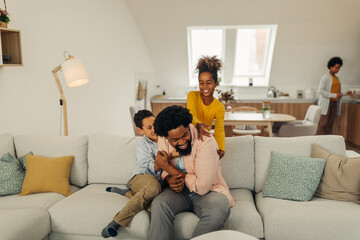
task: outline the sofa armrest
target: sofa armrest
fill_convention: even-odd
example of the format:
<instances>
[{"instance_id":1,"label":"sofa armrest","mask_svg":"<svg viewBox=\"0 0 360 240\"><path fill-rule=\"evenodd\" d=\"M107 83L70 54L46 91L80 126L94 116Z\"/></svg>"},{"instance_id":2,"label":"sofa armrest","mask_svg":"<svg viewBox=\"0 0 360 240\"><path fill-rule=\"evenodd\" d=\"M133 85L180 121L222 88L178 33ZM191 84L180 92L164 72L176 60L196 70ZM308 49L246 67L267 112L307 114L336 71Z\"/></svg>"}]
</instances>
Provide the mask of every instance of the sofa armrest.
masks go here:
<instances>
[{"instance_id":1,"label":"sofa armrest","mask_svg":"<svg viewBox=\"0 0 360 240\"><path fill-rule=\"evenodd\" d=\"M360 157L360 154L352 150L346 150L346 157L350 158L359 157Z\"/></svg>"},{"instance_id":2,"label":"sofa armrest","mask_svg":"<svg viewBox=\"0 0 360 240\"><path fill-rule=\"evenodd\" d=\"M316 135L317 125L313 123L311 124L306 125L298 124L285 124L280 127L278 134L279 137L286 137L303 136Z\"/></svg>"}]
</instances>

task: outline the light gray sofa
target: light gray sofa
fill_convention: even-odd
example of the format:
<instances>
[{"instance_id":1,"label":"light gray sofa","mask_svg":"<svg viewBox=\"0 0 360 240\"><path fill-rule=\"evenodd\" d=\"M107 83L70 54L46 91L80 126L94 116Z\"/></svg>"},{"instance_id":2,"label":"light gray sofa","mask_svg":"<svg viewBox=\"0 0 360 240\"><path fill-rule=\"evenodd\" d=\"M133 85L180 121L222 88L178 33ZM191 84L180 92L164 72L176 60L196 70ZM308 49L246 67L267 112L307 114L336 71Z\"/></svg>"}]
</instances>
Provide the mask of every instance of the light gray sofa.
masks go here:
<instances>
[{"instance_id":1,"label":"light gray sofa","mask_svg":"<svg viewBox=\"0 0 360 240\"><path fill-rule=\"evenodd\" d=\"M127 137L97 134L89 137L85 136L64 137L16 136L3 133L0 137L0 155L9 152L21 156L30 151L35 155L54 157L69 155L75 155L70 177L72 195L66 197L56 193L41 193L24 196L13 195L0 198L0 240L40 240L44 239L59 240L98 240L103 239L100 235L101 230L126 203L128 199L118 194L106 192L106 186L125 186L135 163L135 147L141 137ZM226 139L226 155L221 161L222 171L236 203L224 228L239 231L268 240L289 240L336 239L349 240L360 239L360 206L354 203L315 198L308 202L299 202L262 197L262 190L269 167L271 150L305 156L311 156L311 143L316 143L334 153L340 155L359 156L354 152L345 150L344 138L337 136L314 136L287 138L274 138L243 136ZM150 213L143 211L134 217L128 228L120 230L116 239L147 239L150 220ZM182 213L176 216L175 223L176 239L186 239L190 238L198 219L193 213Z\"/></svg>"}]
</instances>

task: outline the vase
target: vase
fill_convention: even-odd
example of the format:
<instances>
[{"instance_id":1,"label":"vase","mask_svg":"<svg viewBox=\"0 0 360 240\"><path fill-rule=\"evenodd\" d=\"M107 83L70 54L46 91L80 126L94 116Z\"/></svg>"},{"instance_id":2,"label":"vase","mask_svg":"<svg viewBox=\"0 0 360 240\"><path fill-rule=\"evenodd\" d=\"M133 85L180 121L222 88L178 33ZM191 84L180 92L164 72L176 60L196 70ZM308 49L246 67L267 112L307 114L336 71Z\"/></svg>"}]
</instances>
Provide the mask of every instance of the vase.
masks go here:
<instances>
[{"instance_id":1,"label":"vase","mask_svg":"<svg viewBox=\"0 0 360 240\"><path fill-rule=\"evenodd\" d=\"M7 28L7 23L0 21L0 28Z\"/></svg>"}]
</instances>

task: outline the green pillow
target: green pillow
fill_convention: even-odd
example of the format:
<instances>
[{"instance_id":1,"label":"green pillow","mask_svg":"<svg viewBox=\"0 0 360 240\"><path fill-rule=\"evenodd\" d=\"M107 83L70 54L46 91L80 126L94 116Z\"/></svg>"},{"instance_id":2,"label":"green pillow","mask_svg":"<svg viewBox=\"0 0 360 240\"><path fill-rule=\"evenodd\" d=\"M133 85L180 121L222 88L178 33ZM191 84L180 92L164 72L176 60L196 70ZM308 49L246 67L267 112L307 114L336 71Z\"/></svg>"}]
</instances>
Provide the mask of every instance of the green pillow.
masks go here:
<instances>
[{"instance_id":1,"label":"green pillow","mask_svg":"<svg viewBox=\"0 0 360 240\"><path fill-rule=\"evenodd\" d=\"M24 179L25 175L25 171L21 165L21 161L17 159L9 153L7 153L0 157L0 196L4 196L18 194L21 192L22 186ZM25 156L22 157L24 162L25 160Z\"/></svg>"},{"instance_id":2,"label":"green pillow","mask_svg":"<svg viewBox=\"0 0 360 240\"><path fill-rule=\"evenodd\" d=\"M309 201L313 196L319 184L326 163L326 159L305 157L301 156L297 156L271 151L271 160L269 172L263 189L263 196L268 197L300 201Z\"/></svg>"}]
</instances>

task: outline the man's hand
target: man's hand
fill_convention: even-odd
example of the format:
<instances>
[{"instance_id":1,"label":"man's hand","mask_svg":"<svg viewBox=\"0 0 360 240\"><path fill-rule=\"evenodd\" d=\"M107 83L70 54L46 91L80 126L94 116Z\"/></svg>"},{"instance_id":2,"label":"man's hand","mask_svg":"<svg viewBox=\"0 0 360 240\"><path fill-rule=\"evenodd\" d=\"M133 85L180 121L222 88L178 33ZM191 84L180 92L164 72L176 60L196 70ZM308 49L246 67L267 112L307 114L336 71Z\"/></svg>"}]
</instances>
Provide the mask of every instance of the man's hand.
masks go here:
<instances>
[{"instance_id":1,"label":"man's hand","mask_svg":"<svg viewBox=\"0 0 360 240\"><path fill-rule=\"evenodd\" d=\"M166 178L166 180L171 190L175 191L176 192L181 192L183 190L185 183L185 178L184 176L178 175L172 176L168 175Z\"/></svg>"},{"instance_id":2,"label":"man's hand","mask_svg":"<svg viewBox=\"0 0 360 240\"><path fill-rule=\"evenodd\" d=\"M169 164L170 157L169 156L166 151L158 151L157 156L156 154L155 160L154 167L156 171L160 169L165 169Z\"/></svg>"},{"instance_id":3,"label":"man's hand","mask_svg":"<svg viewBox=\"0 0 360 240\"><path fill-rule=\"evenodd\" d=\"M219 149L218 148L217 152L219 156L219 160L224 156L225 152Z\"/></svg>"},{"instance_id":4,"label":"man's hand","mask_svg":"<svg viewBox=\"0 0 360 240\"><path fill-rule=\"evenodd\" d=\"M207 136L211 136L211 133L210 132L206 130L206 128L210 128L207 124L203 123L198 123L197 122L196 127L198 131L198 139L202 140L203 142L203 135Z\"/></svg>"}]
</instances>

